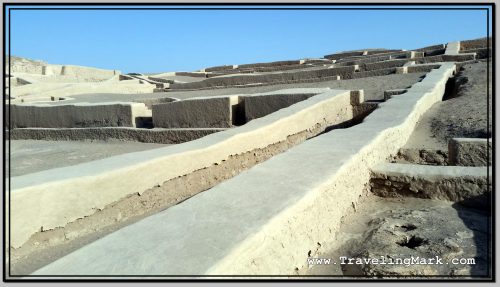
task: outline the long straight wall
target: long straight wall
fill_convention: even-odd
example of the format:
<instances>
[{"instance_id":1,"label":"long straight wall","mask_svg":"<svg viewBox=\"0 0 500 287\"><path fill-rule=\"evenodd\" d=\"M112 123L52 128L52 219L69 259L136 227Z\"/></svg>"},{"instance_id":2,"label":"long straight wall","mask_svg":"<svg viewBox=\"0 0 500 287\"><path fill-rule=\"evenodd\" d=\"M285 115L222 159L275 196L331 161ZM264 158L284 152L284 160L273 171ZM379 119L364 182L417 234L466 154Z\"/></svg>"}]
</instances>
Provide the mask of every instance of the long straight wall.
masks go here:
<instances>
[{"instance_id":1,"label":"long straight wall","mask_svg":"<svg viewBox=\"0 0 500 287\"><path fill-rule=\"evenodd\" d=\"M193 198L103 238L39 270L33 274L112 275L128 274L135 275L294 275L297 269L305 268L309 251L335 243L335 232L347 211L355 205L369 181L371 168L383 162L398 151L407 141L420 117L435 103L442 99L448 78L454 73L455 64L445 64L429 73L422 82L382 104L360 124L350 128L334 130L316 137L281 154ZM300 121L309 118L302 115Z\"/></svg>"}]
</instances>

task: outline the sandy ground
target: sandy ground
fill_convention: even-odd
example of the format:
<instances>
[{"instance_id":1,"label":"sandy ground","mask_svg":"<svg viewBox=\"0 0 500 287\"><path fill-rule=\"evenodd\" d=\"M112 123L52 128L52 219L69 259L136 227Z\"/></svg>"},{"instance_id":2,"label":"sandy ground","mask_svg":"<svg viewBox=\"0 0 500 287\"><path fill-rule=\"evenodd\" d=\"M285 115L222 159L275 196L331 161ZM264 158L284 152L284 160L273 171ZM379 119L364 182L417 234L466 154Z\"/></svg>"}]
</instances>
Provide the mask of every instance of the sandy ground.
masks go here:
<instances>
[{"instance_id":1,"label":"sandy ground","mask_svg":"<svg viewBox=\"0 0 500 287\"><path fill-rule=\"evenodd\" d=\"M480 63L469 64L464 67L465 69L458 74L457 78L467 79L465 84L460 85L456 94L451 98L435 104L430 110L425 113L405 147L406 148L423 148L447 150L448 140L454 137L463 137L482 138L491 137L492 112L492 86L491 63L489 66L490 71L489 86L489 91L487 88L487 62L478 62ZM488 102L489 104L489 126L488 123Z\"/></svg>"},{"instance_id":2,"label":"sandy ground","mask_svg":"<svg viewBox=\"0 0 500 287\"><path fill-rule=\"evenodd\" d=\"M239 94L249 94L275 91L280 89L301 88L316 88L329 87L333 89L365 89L365 100L379 100L383 98L383 94L385 90L406 88L419 81L421 77L426 73L411 73L409 74L395 74L391 75L356 79L336 81L330 81L307 83L289 84L285 84L255 87L241 88L218 89L194 91L183 91L159 93L137 94L117 94L107 93L83 94L70 96L75 100L60 102L54 102L50 104L67 104L77 102L95 102L118 101L130 101L142 98L153 98L172 97L181 99L185 99L194 97Z\"/></svg>"},{"instance_id":3,"label":"sandy ground","mask_svg":"<svg viewBox=\"0 0 500 287\"><path fill-rule=\"evenodd\" d=\"M14 140L10 141L11 149L10 155L11 159L11 176L18 176L49 169L73 165L85 162L96 160L121 154L158 148L168 146L163 144L133 142L111 141L55 141L33 140Z\"/></svg>"},{"instance_id":4,"label":"sandy ground","mask_svg":"<svg viewBox=\"0 0 500 287\"><path fill-rule=\"evenodd\" d=\"M356 211L345 217L339 229L335 235L335 247L324 246L311 257L322 258L330 258L335 260L338 264L320 265L311 265L304 270L299 271L299 275L348 276L360 276L360 272L351 266L340 264L340 256L356 257L356 250L363 249L368 250L372 249L392 255L391 250L378 250L379 246L371 240L367 240L377 229L373 227L373 222L386 219L390 213L399 219L390 223L407 222L415 219L407 214L418 210L421 211L431 211L429 215L432 219L432 211L436 210L444 211L444 218L440 218L436 221L431 221L421 233L430 233L438 236L442 235L434 230L445 229L439 226L444 220L449 226L458 227L452 231L457 239L457 234L469 233L475 236L468 241L469 246L462 246L465 252L455 254L456 257L476 257L478 266L473 266L471 272L482 271L486 268L486 241L477 240L488 235L488 216L473 209L466 208L454 203L445 201L414 198L384 198L370 195L356 206ZM405 272L405 268L411 269L411 267L402 267L400 271ZM414 250L408 249L410 255Z\"/></svg>"}]
</instances>

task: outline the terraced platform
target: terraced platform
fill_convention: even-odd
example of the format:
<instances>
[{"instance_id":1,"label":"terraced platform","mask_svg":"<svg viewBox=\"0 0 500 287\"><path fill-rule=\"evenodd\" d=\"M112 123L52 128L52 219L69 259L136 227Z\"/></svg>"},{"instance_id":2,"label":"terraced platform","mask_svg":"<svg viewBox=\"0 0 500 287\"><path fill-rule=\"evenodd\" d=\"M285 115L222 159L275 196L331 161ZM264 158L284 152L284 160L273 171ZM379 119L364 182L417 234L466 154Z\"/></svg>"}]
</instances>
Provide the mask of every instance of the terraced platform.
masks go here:
<instances>
[{"instance_id":1,"label":"terraced platform","mask_svg":"<svg viewBox=\"0 0 500 287\"><path fill-rule=\"evenodd\" d=\"M414 140L430 130L425 124L436 120L428 113L449 99L469 98L465 77L475 84L484 73L467 74L469 70L488 65L489 53L487 38L432 46L410 51L371 49L330 54L324 58L212 67L192 72L180 72L149 75L134 73L123 75L116 71L94 72L104 79L87 76L95 70L26 61L12 69L8 123L11 145L10 203L10 240L8 248L13 275L47 276L84 275L98 276L113 275L157 276L210 275L308 275L311 268L308 259L340 249L344 241L339 235L352 216L376 198L401 198L414 197L458 204L467 208L486 210L491 209L492 134L470 139L465 132L441 136L433 151ZM95 142L101 146L101 154L67 164L51 164L62 157L47 155L45 164L34 168L20 164L26 157L20 148L27 140L31 146L68 141L75 143L76 154ZM385 270L368 266L352 271L357 275L378 274L415 275L412 269ZM463 247L469 254L482 260L480 271L488 273L488 259L482 252ZM468 227L453 223L446 232L468 232ZM426 234L430 246L445 239L433 234ZM456 268L417 272L437 272L450 277ZM386 247L380 245L357 251L383 252ZM339 269L321 269L322 275L338 275ZM466 268L459 271L472 276L478 273ZM371 222L365 228L388 228ZM449 150L443 151L441 140L449 143ZM491 243L482 241L476 244L485 249ZM490 90L484 89L484 100L488 102ZM401 214L415 219L415 212Z\"/></svg>"}]
</instances>

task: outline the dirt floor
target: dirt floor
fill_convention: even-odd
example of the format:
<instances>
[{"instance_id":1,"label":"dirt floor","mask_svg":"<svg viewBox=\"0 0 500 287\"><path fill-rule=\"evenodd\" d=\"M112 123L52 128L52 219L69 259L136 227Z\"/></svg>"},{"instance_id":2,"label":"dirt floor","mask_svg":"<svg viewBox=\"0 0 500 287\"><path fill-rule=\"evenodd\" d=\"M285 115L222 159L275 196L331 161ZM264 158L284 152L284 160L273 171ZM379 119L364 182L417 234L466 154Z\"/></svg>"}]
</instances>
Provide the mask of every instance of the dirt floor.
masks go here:
<instances>
[{"instance_id":1,"label":"dirt floor","mask_svg":"<svg viewBox=\"0 0 500 287\"><path fill-rule=\"evenodd\" d=\"M165 144L113 141L55 141L33 140L12 140L10 143L11 153L10 151L11 176L18 176L49 169L63 167L105 158L121 154L169 146Z\"/></svg>"},{"instance_id":2,"label":"dirt floor","mask_svg":"<svg viewBox=\"0 0 500 287\"><path fill-rule=\"evenodd\" d=\"M306 264L306 269L298 271L300 275L353 276L357 277L368 276L386 276L409 275L421 276L436 275L446 276L457 275L468 275L483 276L488 275L488 256L491 252L491 246L487 243L491 236L490 224L491 218L477 210L466 208L458 204L446 201L412 198L384 198L371 195L356 207L356 212L345 217L341 226L335 236L335 248L320 249L310 257L332 259L331 264L313 265ZM438 256L443 259L443 265L397 265L343 264L340 257L357 258L379 258L383 256L388 259L405 258L411 256L423 258L431 258ZM474 258L475 264L471 265L461 264L452 264L453 258ZM408 242L408 238L416 238L423 244L401 244Z\"/></svg>"},{"instance_id":3,"label":"dirt floor","mask_svg":"<svg viewBox=\"0 0 500 287\"><path fill-rule=\"evenodd\" d=\"M318 88L329 87L333 89L365 89L365 100L378 100L383 99L384 91L386 90L407 88L420 80L426 73L411 73L409 74L396 74L384 76L362 78L346 80L305 83L272 85L266 86L242 88L214 89L194 91L185 91L141 94L84 94L71 96L74 100L59 102L54 102L50 104L68 104L76 102L93 102L116 101L129 101L139 99L170 97L185 99L194 97L239 94L247 94L267 92L283 89L300 88Z\"/></svg>"},{"instance_id":4,"label":"dirt floor","mask_svg":"<svg viewBox=\"0 0 500 287\"><path fill-rule=\"evenodd\" d=\"M456 75L456 94L452 91L445 96L452 97L436 104L428 111L424 115L404 148L422 148L443 150L447 150L448 140L454 137L461 137L484 138L491 137L492 125L492 77L491 73L492 65L489 65L489 90L488 87L487 74L488 66L486 61L477 63L465 65L463 70ZM488 124L488 104L489 106L489 115L490 119Z\"/></svg>"}]
</instances>

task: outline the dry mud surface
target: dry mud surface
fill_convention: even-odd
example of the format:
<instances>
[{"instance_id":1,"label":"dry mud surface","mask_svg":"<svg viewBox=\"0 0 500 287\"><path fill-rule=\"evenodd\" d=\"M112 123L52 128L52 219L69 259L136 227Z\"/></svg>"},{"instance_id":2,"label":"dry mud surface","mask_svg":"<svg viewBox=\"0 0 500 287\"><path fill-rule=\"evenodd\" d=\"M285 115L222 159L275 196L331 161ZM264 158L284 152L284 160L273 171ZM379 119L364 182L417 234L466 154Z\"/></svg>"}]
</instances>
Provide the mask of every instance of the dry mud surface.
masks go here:
<instances>
[{"instance_id":1,"label":"dry mud surface","mask_svg":"<svg viewBox=\"0 0 500 287\"><path fill-rule=\"evenodd\" d=\"M489 258L491 251L491 232L490 227L491 217L477 210L463 207L459 204L444 201L412 198L384 198L371 195L356 207L356 212L345 217L340 229L335 236L337 244L336 248L323 250L311 256L318 258L331 258L338 264L322 265L309 265L309 270L298 273L302 275L348 276L361 277L427 276L431 275L448 276L486 276L491 275L488 265ZM390 259L403 258L434 258L439 255L444 264L414 264L408 265L392 264L341 264L341 256L352 258L385 258L387 263ZM453 258L474 258L475 265L459 264L452 264Z\"/></svg>"}]
</instances>

